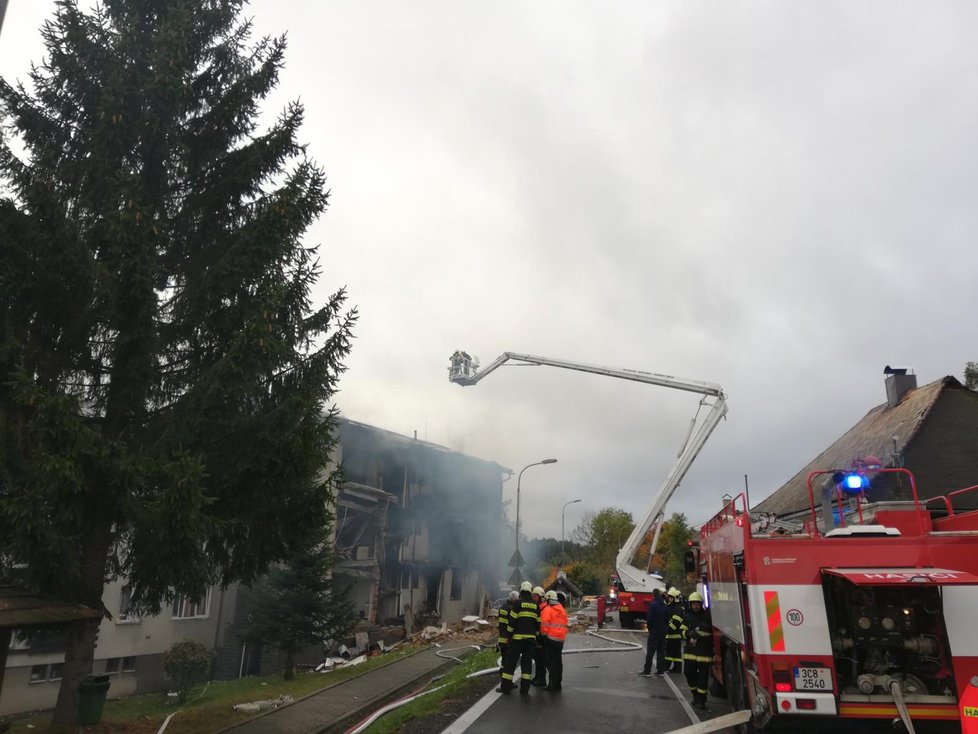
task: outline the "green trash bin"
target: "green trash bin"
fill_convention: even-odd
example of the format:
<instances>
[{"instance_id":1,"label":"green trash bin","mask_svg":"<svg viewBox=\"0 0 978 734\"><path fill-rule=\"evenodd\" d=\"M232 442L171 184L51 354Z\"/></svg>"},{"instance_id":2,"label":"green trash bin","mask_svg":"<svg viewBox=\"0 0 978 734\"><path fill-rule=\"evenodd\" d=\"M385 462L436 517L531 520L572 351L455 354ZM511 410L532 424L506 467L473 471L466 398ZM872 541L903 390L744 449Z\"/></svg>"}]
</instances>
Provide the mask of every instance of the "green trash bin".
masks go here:
<instances>
[{"instance_id":1,"label":"green trash bin","mask_svg":"<svg viewBox=\"0 0 978 734\"><path fill-rule=\"evenodd\" d=\"M100 723L106 698L110 683L110 675L89 675L79 684L79 702L77 724L81 726L94 725Z\"/></svg>"}]
</instances>

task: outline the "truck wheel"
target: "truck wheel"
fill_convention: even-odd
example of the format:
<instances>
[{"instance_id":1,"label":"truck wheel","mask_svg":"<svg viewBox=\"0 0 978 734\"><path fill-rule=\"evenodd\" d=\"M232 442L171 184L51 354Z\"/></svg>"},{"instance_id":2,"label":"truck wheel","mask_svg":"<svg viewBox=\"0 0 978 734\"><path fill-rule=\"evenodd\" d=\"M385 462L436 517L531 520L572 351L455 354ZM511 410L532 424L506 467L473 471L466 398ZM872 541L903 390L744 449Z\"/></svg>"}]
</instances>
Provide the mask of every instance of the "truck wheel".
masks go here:
<instances>
[{"instance_id":1,"label":"truck wheel","mask_svg":"<svg viewBox=\"0 0 978 734\"><path fill-rule=\"evenodd\" d=\"M734 712L751 708L748 702L748 697L744 685L744 679L741 664L735 649L731 648L727 652L724 662L724 680L729 704ZM738 734L753 734L756 730L751 720L736 727Z\"/></svg>"},{"instance_id":2,"label":"truck wheel","mask_svg":"<svg viewBox=\"0 0 978 734\"><path fill-rule=\"evenodd\" d=\"M634 618L632 614L627 612L619 612L620 624L622 629L633 629L635 625Z\"/></svg>"}]
</instances>

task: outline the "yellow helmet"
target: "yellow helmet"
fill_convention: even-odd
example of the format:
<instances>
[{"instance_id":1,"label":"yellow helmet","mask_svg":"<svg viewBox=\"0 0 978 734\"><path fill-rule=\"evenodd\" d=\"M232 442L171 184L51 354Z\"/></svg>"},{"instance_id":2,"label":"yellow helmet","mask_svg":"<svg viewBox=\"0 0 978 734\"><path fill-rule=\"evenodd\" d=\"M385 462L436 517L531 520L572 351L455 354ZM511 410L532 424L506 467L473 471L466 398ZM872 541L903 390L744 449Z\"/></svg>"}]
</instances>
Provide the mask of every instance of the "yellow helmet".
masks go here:
<instances>
[{"instance_id":1,"label":"yellow helmet","mask_svg":"<svg viewBox=\"0 0 978 734\"><path fill-rule=\"evenodd\" d=\"M674 599L678 599L681 595L680 591L674 587L672 587L665 593L669 596L673 597Z\"/></svg>"},{"instance_id":2,"label":"yellow helmet","mask_svg":"<svg viewBox=\"0 0 978 734\"><path fill-rule=\"evenodd\" d=\"M697 592L692 592L687 599L690 603L694 602L698 602L702 603L704 600L702 595Z\"/></svg>"},{"instance_id":3,"label":"yellow helmet","mask_svg":"<svg viewBox=\"0 0 978 734\"><path fill-rule=\"evenodd\" d=\"M532 585L529 581L525 581L521 583L520 587L520 591L524 591L528 592L532 590Z\"/></svg>"}]
</instances>

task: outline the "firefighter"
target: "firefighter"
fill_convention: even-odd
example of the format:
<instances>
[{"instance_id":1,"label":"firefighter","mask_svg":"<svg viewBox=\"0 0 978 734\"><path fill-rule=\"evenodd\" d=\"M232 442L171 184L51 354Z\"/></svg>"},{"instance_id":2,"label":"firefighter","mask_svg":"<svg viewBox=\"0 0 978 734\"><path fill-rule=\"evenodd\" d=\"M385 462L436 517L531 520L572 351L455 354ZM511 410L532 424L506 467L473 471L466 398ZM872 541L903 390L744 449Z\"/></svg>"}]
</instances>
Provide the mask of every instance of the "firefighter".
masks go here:
<instances>
[{"instance_id":1,"label":"firefighter","mask_svg":"<svg viewBox=\"0 0 978 734\"><path fill-rule=\"evenodd\" d=\"M499 610L498 623L498 637L497 648L500 653L500 660L505 662L509 646L512 633L511 621L510 616L519 598L519 592L514 590L509 593L507 601L502 604ZM500 668L500 674L503 668L501 663Z\"/></svg>"},{"instance_id":2,"label":"firefighter","mask_svg":"<svg viewBox=\"0 0 978 734\"><path fill-rule=\"evenodd\" d=\"M692 705L705 710L707 706L707 685L714 654L713 628L710 613L703 605L703 597L697 592L692 592L688 598L689 608L682 620L681 630L685 638L684 664L686 676L692 695Z\"/></svg>"},{"instance_id":3,"label":"firefighter","mask_svg":"<svg viewBox=\"0 0 978 734\"><path fill-rule=\"evenodd\" d=\"M544 638L541 633L537 639L537 647L534 654L534 675L531 685L538 687L547 687L547 676L546 649L544 643ZM540 615L548 604L544 596L544 588L537 586L532 589L532 599L537 604Z\"/></svg>"},{"instance_id":4,"label":"firefighter","mask_svg":"<svg viewBox=\"0 0 978 734\"><path fill-rule=\"evenodd\" d=\"M546 591L545 598L547 603L541 614L541 632L545 649L545 654L549 683L544 690L554 692L561 691L562 681L562 652L568 629L568 620L566 612L555 591Z\"/></svg>"},{"instance_id":5,"label":"firefighter","mask_svg":"<svg viewBox=\"0 0 978 734\"><path fill-rule=\"evenodd\" d=\"M540 624L539 609L531 596L532 585L528 582L522 582L517 600L509 614L511 633L509 647L501 675L502 680L497 692L508 693L517 687L513 681L516 665L520 665L521 671L519 688L521 695L528 695L532 677L533 658L536 647Z\"/></svg>"},{"instance_id":6,"label":"firefighter","mask_svg":"<svg viewBox=\"0 0 978 734\"><path fill-rule=\"evenodd\" d=\"M666 593L665 600L669 613L665 643L665 659L668 666L667 672L674 673L682 673L683 666L682 659L682 640L683 634L681 630L682 622L685 611L679 601L680 593L675 587L671 587Z\"/></svg>"}]
</instances>

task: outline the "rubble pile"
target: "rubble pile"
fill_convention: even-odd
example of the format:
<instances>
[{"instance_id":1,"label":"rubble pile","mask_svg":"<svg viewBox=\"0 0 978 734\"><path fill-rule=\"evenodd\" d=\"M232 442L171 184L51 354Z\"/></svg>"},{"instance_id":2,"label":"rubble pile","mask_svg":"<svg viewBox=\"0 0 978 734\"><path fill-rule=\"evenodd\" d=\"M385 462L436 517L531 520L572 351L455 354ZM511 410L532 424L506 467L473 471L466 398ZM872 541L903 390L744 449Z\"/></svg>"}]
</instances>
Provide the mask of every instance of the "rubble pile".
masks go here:
<instances>
[{"instance_id":1,"label":"rubble pile","mask_svg":"<svg viewBox=\"0 0 978 734\"><path fill-rule=\"evenodd\" d=\"M293 697L289 695L282 695L275 699L263 700L252 702L237 704L232 706L233 710L246 713L256 713L267 710L276 708L293 702Z\"/></svg>"}]
</instances>

